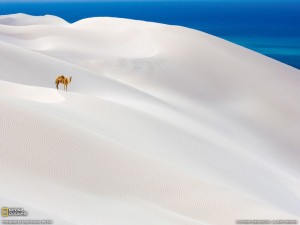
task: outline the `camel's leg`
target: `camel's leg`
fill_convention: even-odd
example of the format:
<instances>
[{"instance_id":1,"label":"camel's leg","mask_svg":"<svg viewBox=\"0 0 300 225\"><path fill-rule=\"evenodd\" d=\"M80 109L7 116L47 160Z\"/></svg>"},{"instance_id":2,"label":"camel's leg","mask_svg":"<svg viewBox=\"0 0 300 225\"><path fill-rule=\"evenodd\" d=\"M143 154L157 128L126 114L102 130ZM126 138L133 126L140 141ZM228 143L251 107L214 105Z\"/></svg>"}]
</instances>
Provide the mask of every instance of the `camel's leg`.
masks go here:
<instances>
[{"instance_id":1,"label":"camel's leg","mask_svg":"<svg viewBox=\"0 0 300 225\"><path fill-rule=\"evenodd\" d=\"M56 87L58 90L58 84L57 82Z\"/></svg>"}]
</instances>

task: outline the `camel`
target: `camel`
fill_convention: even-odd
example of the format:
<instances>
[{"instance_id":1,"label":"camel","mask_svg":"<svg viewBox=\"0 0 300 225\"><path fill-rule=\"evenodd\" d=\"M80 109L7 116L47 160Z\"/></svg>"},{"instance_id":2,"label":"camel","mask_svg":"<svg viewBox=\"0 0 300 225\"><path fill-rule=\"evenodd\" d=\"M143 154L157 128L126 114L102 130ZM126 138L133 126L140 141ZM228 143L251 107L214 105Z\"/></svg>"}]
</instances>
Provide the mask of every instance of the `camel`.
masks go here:
<instances>
[{"instance_id":1,"label":"camel","mask_svg":"<svg viewBox=\"0 0 300 225\"><path fill-rule=\"evenodd\" d=\"M58 89L59 82L60 84L61 82L64 86L64 90L67 91L67 87L70 82L71 84L72 77L67 78L62 75L60 76L58 76L55 81L56 87Z\"/></svg>"}]
</instances>

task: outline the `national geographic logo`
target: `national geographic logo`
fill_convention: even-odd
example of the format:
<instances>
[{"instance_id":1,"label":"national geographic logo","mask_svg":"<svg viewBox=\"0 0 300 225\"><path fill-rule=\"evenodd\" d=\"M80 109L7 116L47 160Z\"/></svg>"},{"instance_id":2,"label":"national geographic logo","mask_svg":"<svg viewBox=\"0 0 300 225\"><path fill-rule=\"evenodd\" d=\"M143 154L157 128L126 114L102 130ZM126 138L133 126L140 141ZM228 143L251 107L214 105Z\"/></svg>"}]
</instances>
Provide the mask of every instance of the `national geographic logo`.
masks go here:
<instances>
[{"instance_id":1,"label":"national geographic logo","mask_svg":"<svg viewBox=\"0 0 300 225\"><path fill-rule=\"evenodd\" d=\"M4 207L1 209L1 213L2 217L18 216L28 216L28 212L23 209L24 208L12 208Z\"/></svg>"},{"instance_id":2,"label":"national geographic logo","mask_svg":"<svg viewBox=\"0 0 300 225\"><path fill-rule=\"evenodd\" d=\"M1 216L4 217L8 217L9 213L8 214L9 209L5 207L4 206L1 210Z\"/></svg>"}]
</instances>

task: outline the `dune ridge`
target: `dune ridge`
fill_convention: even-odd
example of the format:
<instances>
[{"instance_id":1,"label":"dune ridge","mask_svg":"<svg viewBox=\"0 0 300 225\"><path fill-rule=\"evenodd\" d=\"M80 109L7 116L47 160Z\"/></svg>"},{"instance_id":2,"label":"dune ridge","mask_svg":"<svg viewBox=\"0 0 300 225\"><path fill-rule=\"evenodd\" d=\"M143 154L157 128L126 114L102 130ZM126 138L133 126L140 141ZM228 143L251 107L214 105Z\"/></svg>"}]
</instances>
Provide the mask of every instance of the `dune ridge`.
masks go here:
<instances>
[{"instance_id":1,"label":"dune ridge","mask_svg":"<svg viewBox=\"0 0 300 225\"><path fill-rule=\"evenodd\" d=\"M89 18L70 24L54 15L37 17L21 14L0 16L0 103L1 107L0 122L0 177L4 182L0 184L0 206L23 207L30 211L30 218L52 218L55 224L129 224L176 224L180 225L233 224L240 219L300 219L300 167L298 162L300 145L298 135L300 131L300 96L299 92L300 74L298 70L254 52L205 33L181 27L117 18ZM59 74L74 77L66 92L55 88L54 79Z\"/></svg>"}]
</instances>

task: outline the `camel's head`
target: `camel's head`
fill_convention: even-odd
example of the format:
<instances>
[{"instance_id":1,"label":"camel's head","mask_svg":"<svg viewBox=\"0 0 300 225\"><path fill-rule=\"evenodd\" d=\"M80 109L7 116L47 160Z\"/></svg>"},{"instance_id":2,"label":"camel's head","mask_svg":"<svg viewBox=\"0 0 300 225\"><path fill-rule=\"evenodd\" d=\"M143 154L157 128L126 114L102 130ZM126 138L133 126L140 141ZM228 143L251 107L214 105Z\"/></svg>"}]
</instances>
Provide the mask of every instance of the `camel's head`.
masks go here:
<instances>
[{"instance_id":1,"label":"camel's head","mask_svg":"<svg viewBox=\"0 0 300 225\"><path fill-rule=\"evenodd\" d=\"M72 79L72 76L69 77L70 83Z\"/></svg>"}]
</instances>

